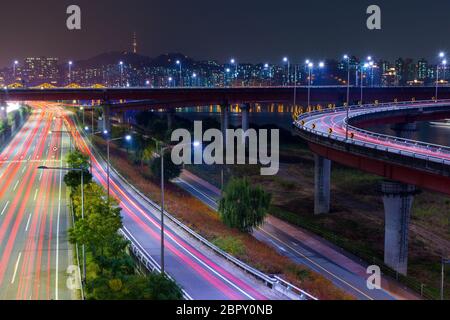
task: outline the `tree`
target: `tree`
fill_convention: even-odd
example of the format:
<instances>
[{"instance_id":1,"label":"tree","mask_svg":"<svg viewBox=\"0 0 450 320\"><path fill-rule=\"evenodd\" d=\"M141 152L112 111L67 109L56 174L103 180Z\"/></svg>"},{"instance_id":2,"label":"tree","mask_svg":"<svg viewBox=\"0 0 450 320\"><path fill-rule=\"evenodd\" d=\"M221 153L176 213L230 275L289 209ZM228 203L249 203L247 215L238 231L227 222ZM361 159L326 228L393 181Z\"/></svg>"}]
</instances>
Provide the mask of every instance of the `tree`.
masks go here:
<instances>
[{"instance_id":1,"label":"tree","mask_svg":"<svg viewBox=\"0 0 450 320\"><path fill-rule=\"evenodd\" d=\"M133 140L132 149L131 147L132 151L130 158L133 162L135 164L140 164L142 168L143 163L142 161L143 151L144 151L147 144L146 140L140 135L136 135ZM126 142L129 144L128 140Z\"/></svg>"},{"instance_id":2,"label":"tree","mask_svg":"<svg viewBox=\"0 0 450 320\"><path fill-rule=\"evenodd\" d=\"M92 180L92 175L89 171L89 156L85 154L78 150L75 150L67 155L67 159L66 160L70 168L86 168L83 172L83 179L84 184L89 184ZM70 171L65 175L64 180L65 184L73 190L77 188L77 187L81 185L81 171Z\"/></svg>"},{"instance_id":3,"label":"tree","mask_svg":"<svg viewBox=\"0 0 450 320\"><path fill-rule=\"evenodd\" d=\"M227 226L238 229L244 232L251 232L256 227L263 223L271 202L271 194L264 191L260 186L254 187L251 186L247 178L234 178L226 186L219 204L219 211L222 220Z\"/></svg>"},{"instance_id":4,"label":"tree","mask_svg":"<svg viewBox=\"0 0 450 320\"><path fill-rule=\"evenodd\" d=\"M176 282L170 279L165 275L153 272L145 276L134 275L127 278L124 290L126 294L125 298L132 300L140 299L151 300L179 300L183 299L183 294L181 289Z\"/></svg>"},{"instance_id":5,"label":"tree","mask_svg":"<svg viewBox=\"0 0 450 320\"><path fill-rule=\"evenodd\" d=\"M103 189L100 185L93 183L84 186L84 219L80 219L82 214L80 185L75 191L73 198L73 204L75 209L76 221L74 226L70 231L70 239L73 243L84 244L92 251L93 256L116 257L118 251L125 249L127 243L121 240L124 240L118 233L119 229L122 228L122 224L121 209L113 199L108 202L106 195Z\"/></svg>"},{"instance_id":6,"label":"tree","mask_svg":"<svg viewBox=\"0 0 450 320\"><path fill-rule=\"evenodd\" d=\"M150 162L154 157L156 146L152 144L148 144L144 150L143 149L142 156L142 162L146 163L150 163Z\"/></svg>"},{"instance_id":7,"label":"tree","mask_svg":"<svg viewBox=\"0 0 450 320\"><path fill-rule=\"evenodd\" d=\"M168 181L178 177L181 173L181 167L180 165L176 165L172 162L170 150L166 150L164 153L164 177L165 181ZM158 158L154 158L150 166L150 169L152 174L156 179L160 179L161 177L161 161L160 157L156 157Z\"/></svg>"},{"instance_id":8,"label":"tree","mask_svg":"<svg viewBox=\"0 0 450 320\"><path fill-rule=\"evenodd\" d=\"M98 300L183 300L183 294L181 289L175 282L164 275L155 273L151 273L147 275L126 275L115 278L111 278L102 276L93 280L87 288L90 293L90 298Z\"/></svg>"}]
</instances>

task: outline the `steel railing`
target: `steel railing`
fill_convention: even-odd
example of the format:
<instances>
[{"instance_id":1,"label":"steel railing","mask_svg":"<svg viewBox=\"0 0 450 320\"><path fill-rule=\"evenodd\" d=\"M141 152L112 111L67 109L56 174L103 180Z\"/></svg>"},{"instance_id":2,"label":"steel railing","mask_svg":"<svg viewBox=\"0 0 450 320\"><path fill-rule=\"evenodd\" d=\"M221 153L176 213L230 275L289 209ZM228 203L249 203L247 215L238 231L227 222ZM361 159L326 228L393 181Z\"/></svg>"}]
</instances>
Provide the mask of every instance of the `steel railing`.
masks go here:
<instances>
[{"instance_id":1,"label":"steel railing","mask_svg":"<svg viewBox=\"0 0 450 320\"><path fill-rule=\"evenodd\" d=\"M223 258L229 261L258 280L263 282L266 286L284 294L292 299L303 300L318 300L317 298L303 290L277 276L270 276L250 266L244 262L234 257L218 247L184 224L165 210L164 215L179 228ZM132 243L132 251L140 260L151 271L160 271L160 267L153 258L152 259L133 236L123 228L121 234ZM113 172L146 203L156 210L161 211L161 207L146 196L117 171L112 165L109 170ZM92 143L85 137L85 133L81 130L81 134L84 138L84 141L90 146L93 153L105 163L105 159ZM184 292L186 296L188 294Z\"/></svg>"},{"instance_id":2,"label":"steel railing","mask_svg":"<svg viewBox=\"0 0 450 320\"><path fill-rule=\"evenodd\" d=\"M299 116L297 121L294 121L294 125L301 130L331 139L355 145L393 153L443 164L450 165L450 159L446 159L438 156L425 155L415 152L399 149L394 146L391 147L356 139L349 139L332 133L332 134L301 125L300 121L317 115L343 111L346 111L346 107L338 107L338 108L315 111L303 114ZM378 113L402 110L409 110L413 106L418 109L417 105L421 105L433 103L432 107L441 107L450 103L450 100L440 100L438 103L433 100L423 100L413 102L409 101L393 103L367 104L360 106L350 106L348 110L359 110L354 114L349 113L349 118L344 119L343 127L345 127L349 119L354 119L363 116ZM405 147L420 147L427 151L438 152L450 156L450 147L409 139L403 138L377 133L353 126L349 124L349 131L355 131L369 138L384 142L390 142L394 144L400 144ZM372 109L375 107L379 108L376 110Z\"/></svg>"}]
</instances>

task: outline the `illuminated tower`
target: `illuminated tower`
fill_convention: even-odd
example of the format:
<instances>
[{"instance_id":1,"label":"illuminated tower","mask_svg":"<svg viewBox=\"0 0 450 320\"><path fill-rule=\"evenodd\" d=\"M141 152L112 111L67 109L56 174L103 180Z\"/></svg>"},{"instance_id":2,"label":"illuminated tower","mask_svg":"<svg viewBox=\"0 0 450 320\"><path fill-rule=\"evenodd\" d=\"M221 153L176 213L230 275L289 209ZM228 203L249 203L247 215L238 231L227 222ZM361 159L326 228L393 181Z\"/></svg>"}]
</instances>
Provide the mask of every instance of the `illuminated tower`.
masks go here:
<instances>
[{"instance_id":1,"label":"illuminated tower","mask_svg":"<svg viewBox=\"0 0 450 320\"><path fill-rule=\"evenodd\" d=\"M133 43L132 41L133 53L135 53L136 55L137 51L137 41L136 32L134 32L133 35Z\"/></svg>"}]
</instances>

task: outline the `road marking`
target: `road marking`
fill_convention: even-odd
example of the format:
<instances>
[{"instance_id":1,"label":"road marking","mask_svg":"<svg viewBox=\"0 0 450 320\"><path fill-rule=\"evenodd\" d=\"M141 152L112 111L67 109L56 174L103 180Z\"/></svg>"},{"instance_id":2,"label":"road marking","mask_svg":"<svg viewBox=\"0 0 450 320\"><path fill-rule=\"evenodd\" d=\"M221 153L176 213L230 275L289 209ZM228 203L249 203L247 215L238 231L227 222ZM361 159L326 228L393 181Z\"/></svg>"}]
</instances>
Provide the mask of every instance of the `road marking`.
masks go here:
<instances>
[{"instance_id":1,"label":"road marking","mask_svg":"<svg viewBox=\"0 0 450 320\"><path fill-rule=\"evenodd\" d=\"M36 201L37 197L38 189L36 188L34 196L34 199L32 200Z\"/></svg>"},{"instance_id":2,"label":"road marking","mask_svg":"<svg viewBox=\"0 0 450 320\"><path fill-rule=\"evenodd\" d=\"M59 244L60 222L61 203L62 175L62 171L60 171L59 191L58 210L57 214L56 239L56 259L55 265L56 263L55 288L55 300L59 300L59 287L58 289L59 283ZM62 158L63 158L63 154L62 152L63 148L61 148L60 164L62 167L63 163ZM83 291L83 289L80 290ZM64 139L63 137L62 140Z\"/></svg>"},{"instance_id":3,"label":"road marking","mask_svg":"<svg viewBox=\"0 0 450 320\"><path fill-rule=\"evenodd\" d=\"M1 217L3 215L7 208L10 202L9 200L8 200L5 205L0 215Z\"/></svg>"},{"instance_id":4,"label":"road marking","mask_svg":"<svg viewBox=\"0 0 450 320\"><path fill-rule=\"evenodd\" d=\"M43 173L43 170L41 170L40 176L39 179L39 183L41 181Z\"/></svg>"},{"instance_id":5,"label":"road marking","mask_svg":"<svg viewBox=\"0 0 450 320\"><path fill-rule=\"evenodd\" d=\"M22 170L22 175L25 171L26 169L25 165Z\"/></svg>"},{"instance_id":6,"label":"road marking","mask_svg":"<svg viewBox=\"0 0 450 320\"><path fill-rule=\"evenodd\" d=\"M19 179L15 184L14 189L13 187L13 191L15 191L19 183Z\"/></svg>"},{"instance_id":7,"label":"road marking","mask_svg":"<svg viewBox=\"0 0 450 320\"><path fill-rule=\"evenodd\" d=\"M30 212L29 217L27 221L26 227L25 229L26 233L28 230L32 215L32 212Z\"/></svg>"},{"instance_id":8,"label":"road marking","mask_svg":"<svg viewBox=\"0 0 450 320\"><path fill-rule=\"evenodd\" d=\"M303 257L303 258L322 270L343 283L347 285L354 290L371 300L375 300L374 299L366 294L343 279L329 271L305 255L289 245L277 237L269 233L261 228L258 228L261 232L276 240L285 245L290 249L299 255Z\"/></svg>"},{"instance_id":9,"label":"road marking","mask_svg":"<svg viewBox=\"0 0 450 320\"><path fill-rule=\"evenodd\" d=\"M19 264L21 257L21 252L19 252L18 258L15 265L13 276L11 282L12 285L15 281L16 276Z\"/></svg>"},{"instance_id":10,"label":"road marking","mask_svg":"<svg viewBox=\"0 0 450 320\"><path fill-rule=\"evenodd\" d=\"M276 247L280 250L284 252L287 252L287 250L281 246L277 244L274 240L270 239L268 240Z\"/></svg>"}]
</instances>

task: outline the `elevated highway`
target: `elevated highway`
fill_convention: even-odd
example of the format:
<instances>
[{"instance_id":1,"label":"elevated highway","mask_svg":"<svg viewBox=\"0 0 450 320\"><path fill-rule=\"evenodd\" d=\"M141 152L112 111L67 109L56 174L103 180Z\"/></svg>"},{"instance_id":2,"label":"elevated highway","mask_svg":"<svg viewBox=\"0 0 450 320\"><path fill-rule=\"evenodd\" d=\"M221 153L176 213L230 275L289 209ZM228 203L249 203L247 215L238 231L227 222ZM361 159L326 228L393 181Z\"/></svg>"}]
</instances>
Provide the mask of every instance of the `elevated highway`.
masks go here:
<instances>
[{"instance_id":1,"label":"elevated highway","mask_svg":"<svg viewBox=\"0 0 450 320\"><path fill-rule=\"evenodd\" d=\"M420 101L415 102L389 103L357 106L316 111L300 115L294 123L297 133L307 141L311 150L315 153L315 214L329 213L330 207L330 181L331 161L362 170L386 178L380 187L385 208L385 263L398 272L406 274L407 270L408 227L413 199L418 187L435 191L450 195L450 147L437 145L409 139L416 128L416 121L438 119L450 117L450 101ZM366 130L367 125L392 123L396 136L383 135Z\"/></svg>"},{"instance_id":2,"label":"elevated highway","mask_svg":"<svg viewBox=\"0 0 450 320\"><path fill-rule=\"evenodd\" d=\"M146 100L168 105L182 104L188 106L206 105L228 103L232 104L249 103L282 102L292 102L294 97L294 87L235 87L213 88L144 88L58 88L48 89L0 89L0 101L47 101L70 100L100 100L105 102L124 100ZM363 102L372 102L376 100L383 102L398 100L404 101L432 99L435 94L435 87L417 87L410 86L406 87L364 87ZM337 103L346 101L347 86L312 86L311 91L311 101L322 102L333 102ZM296 101L307 101L308 87L304 86L295 87ZM350 101L359 101L361 97L361 87L350 87ZM450 98L450 87L440 87L439 92L439 98L444 99Z\"/></svg>"}]
</instances>

